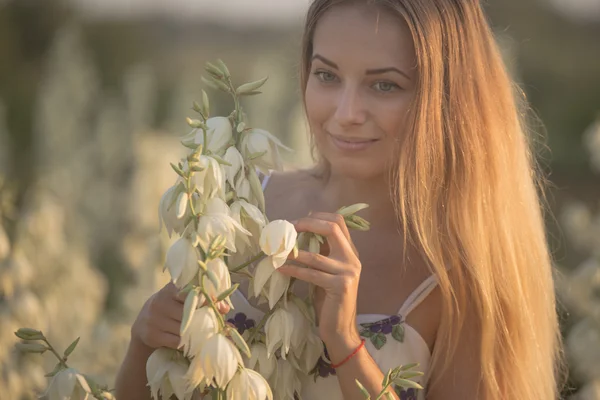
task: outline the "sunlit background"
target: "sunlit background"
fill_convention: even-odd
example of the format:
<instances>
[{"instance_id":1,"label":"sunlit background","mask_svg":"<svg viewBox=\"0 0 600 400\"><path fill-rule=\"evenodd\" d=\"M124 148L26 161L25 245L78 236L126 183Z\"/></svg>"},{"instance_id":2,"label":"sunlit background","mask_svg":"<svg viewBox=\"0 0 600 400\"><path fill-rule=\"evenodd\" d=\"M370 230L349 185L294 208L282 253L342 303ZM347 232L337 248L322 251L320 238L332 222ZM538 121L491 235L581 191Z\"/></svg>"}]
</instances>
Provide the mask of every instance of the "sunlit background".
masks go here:
<instances>
[{"instance_id":1,"label":"sunlit background","mask_svg":"<svg viewBox=\"0 0 600 400\"><path fill-rule=\"evenodd\" d=\"M0 400L34 399L46 385L44 374L53 368L51 357L22 356L13 349L15 328L29 325L43 330L61 350L78 336L83 337L70 363L112 387L117 367L128 344L130 325L146 298L167 281L160 269L169 239L158 233L157 201L175 178L169 164L183 154L177 138L190 131L185 122L193 100L199 100L204 62L222 57L239 82L270 76L263 94L244 103L251 124L273 132L297 152L284 155L289 168L310 163L298 85L299 48L302 22L309 0L0 0ZM556 280L570 373L569 387L564 399L600 399L600 0L486 0L485 5L513 76L525 92L544 125L535 127L546 135L546 149L540 149L541 160L550 179L548 231L556 262ZM232 105L226 97L210 91L214 114L228 114Z\"/></svg>"}]
</instances>

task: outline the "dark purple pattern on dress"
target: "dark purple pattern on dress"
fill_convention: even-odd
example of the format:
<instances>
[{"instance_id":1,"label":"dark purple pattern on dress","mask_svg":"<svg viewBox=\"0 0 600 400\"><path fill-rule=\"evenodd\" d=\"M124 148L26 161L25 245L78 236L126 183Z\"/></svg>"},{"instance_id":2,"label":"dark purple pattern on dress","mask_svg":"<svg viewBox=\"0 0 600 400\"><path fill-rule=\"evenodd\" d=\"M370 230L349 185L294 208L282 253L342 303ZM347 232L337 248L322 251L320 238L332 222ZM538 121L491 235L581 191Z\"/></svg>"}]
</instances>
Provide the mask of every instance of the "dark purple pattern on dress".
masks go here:
<instances>
[{"instance_id":1,"label":"dark purple pattern on dress","mask_svg":"<svg viewBox=\"0 0 600 400\"><path fill-rule=\"evenodd\" d=\"M245 331L245 330L253 328L255 325L255 320L247 318L246 314L239 312L241 313L236 313L234 317L227 320L230 323L235 326L236 330L242 335Z\"/></svg>"},{"instance_id":2,"label":"dark purple pattern on dress","mask_svg":"<svg viewBox=\"0 0 600 400\"><path fill-rule=\"evenodd\" d=\"M395 386L395 390L396 394L400 397L400 400L417 400L417 390L413 388L405 389L400 388Z\"/></svg>"}]
</instances>

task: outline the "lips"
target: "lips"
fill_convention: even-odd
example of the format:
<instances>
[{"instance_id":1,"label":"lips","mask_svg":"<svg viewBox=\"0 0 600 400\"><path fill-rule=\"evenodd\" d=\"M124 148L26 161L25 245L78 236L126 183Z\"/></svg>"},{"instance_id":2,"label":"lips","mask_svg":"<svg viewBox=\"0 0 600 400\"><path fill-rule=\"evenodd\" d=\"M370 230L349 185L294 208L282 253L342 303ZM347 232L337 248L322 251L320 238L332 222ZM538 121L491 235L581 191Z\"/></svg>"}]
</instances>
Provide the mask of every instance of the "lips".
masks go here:
<instances>
[{"instance_id":1,"label":"lips","mask_svg":"<svg viewBox=\"0 0 600 400\"><path fill-rule=\"evenodd\" d=\"M344 152L365 150L375 143L379 141L379 139L373 139L353 137L336 136L329 134L331 141L335 147Z\"/></svg>"}]
</instances>

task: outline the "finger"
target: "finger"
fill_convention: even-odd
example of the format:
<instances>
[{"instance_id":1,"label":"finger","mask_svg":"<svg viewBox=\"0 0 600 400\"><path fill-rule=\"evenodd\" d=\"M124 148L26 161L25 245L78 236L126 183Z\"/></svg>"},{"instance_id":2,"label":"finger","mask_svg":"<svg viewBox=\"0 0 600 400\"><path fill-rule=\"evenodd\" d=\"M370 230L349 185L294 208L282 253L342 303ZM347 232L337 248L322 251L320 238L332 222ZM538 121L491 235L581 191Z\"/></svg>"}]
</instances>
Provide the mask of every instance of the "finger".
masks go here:
<instances>
[{"instance_id":1,"label":"finger","mask_svg":"<svg viewBox=\"0 0 600 400\"><path fill-rule=\"evenodd\" d=\"M161 332L167 333L179 336L181 326L181 322L166 317L155 321L150 324L157 330Z\"/></svg>"},{"instance_id":2,"label":"finger","mask_svg":"<svg viewBox=\"0 0 600 400\"><path fill-rule=\"evenodd\" d=\"M278 267L278 271L286 275L296 278L305 282L311 283L324 289L332 287L333 282L336 276L316 269L299 267L286 265L279 268Z\"/></svg>"},{"instance_id":3,"label":"finger","mask_svg":"<svg viewBox=\"0 0 600 400\"><path fill-rule=\"evenodd\" d=\"M179 348L180 340L181 340L179 335L174 334L166 332L161 332L157 334L156 339L157 347L166 347L177 350Z\"/></svg>"},{"instance_id":4,"label":"finger","mask_svg":"<svg viewBox=\"0 0 600 400\"><path fill-rule=\"evenodd\" d=\"M224 314L222 315L229 313L230 309L230 306L225 302L223 301L216 303L219 313Z\"/></svg>"},{"instance_id":5,"label":"finger","mask_svg":"<svg viewBox=\"0 0 600 400\"><path fill-rule=\"evenodd\" d=\"M181 322L183 317L183 305L176 301L172 300L163 303L162 313L167 317L176 321Z\"/></svg>"},{"instance_id":6,"label":"finger","mask_svg":"<svg viewBox=\"0 0 600 400\"><path fill-rule=\"evenodd\" d=\"M334 275L340 274L345 272L344 264L339 263L332 259L320 254L316 253L312 253L307 251L299 250L298 255L294 260L295 261L315 269Z\"/></svg>"},{"instance_id":7,"label":"finger","mask_svg":"<svg viewBox=\"0 0 600 400\"><path fill-rule=\"evenodd\" d=\"M348 257L351 255L356 258L354 250L350 244L350 242L344 235L341 228L337 223L320 219L309 217L305 217L298 220L294 225L298 232L311 232L319 234L327 238L330 246L331 252L340 252Z\"/></svg>"},{"instance_id":8,"label":"finger","mask_svg":"<svg viewBox=\"0 0 600 400\"><path fill-rule=\"evenodd\" d=\"M331 213L317 212L313 213L311 212L308 216L336 223L341 229L344 235L348 241L354 252L358 258L358 252L353 242L349 231L343 216L341 214ZM326 252L323 254L328 254L330 250L326 249L322 249Z\"/></svg>"},{"instance_id":9,"label":"finger","mask_svg":"<svg viewBox=\"0 0 600 400\"><path fill-rule=\"evenodd\" d=\"M316 218L336 223L341 229L345 237L350 241L351 239L350 233L345 222L344 217L340 214L329 213L321 212L315 212L310 214L310 217Z\"/></svg>"},{"instance_id":10,"label":"finger","mask_svg":"<svg viewBox=\"0 0 600 400\"><path fill-rule=\"evenodd\" d=\"M164 289L170 296L171 297L178 302L183 303L181 304L185 303L186 294L180 293L180 290L171 280L165 287Z\"/></svg>"}]
</instances>

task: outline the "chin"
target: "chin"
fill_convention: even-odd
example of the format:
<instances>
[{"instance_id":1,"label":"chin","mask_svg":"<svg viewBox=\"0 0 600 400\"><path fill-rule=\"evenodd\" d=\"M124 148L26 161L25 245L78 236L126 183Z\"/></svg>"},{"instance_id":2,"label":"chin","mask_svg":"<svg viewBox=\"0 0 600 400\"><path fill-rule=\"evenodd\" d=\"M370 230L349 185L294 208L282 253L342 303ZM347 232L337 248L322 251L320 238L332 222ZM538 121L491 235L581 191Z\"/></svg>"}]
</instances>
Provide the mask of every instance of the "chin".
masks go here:
<instances>
[{"instance_id":1,"label":"chin","mask_svg":"<svg viewBox=\"0 0 600 400\"><path fill-rule=\"evenodd\" d=\"M342 159L334 157L331 158L325 157L328 161L330 165L332 174L355 180L368 180L380 177L386 172L386 169L380 165L380 160L376 160L364 159L360 160L348 158L344 158Z\"/></svg>"}]
</instances>

